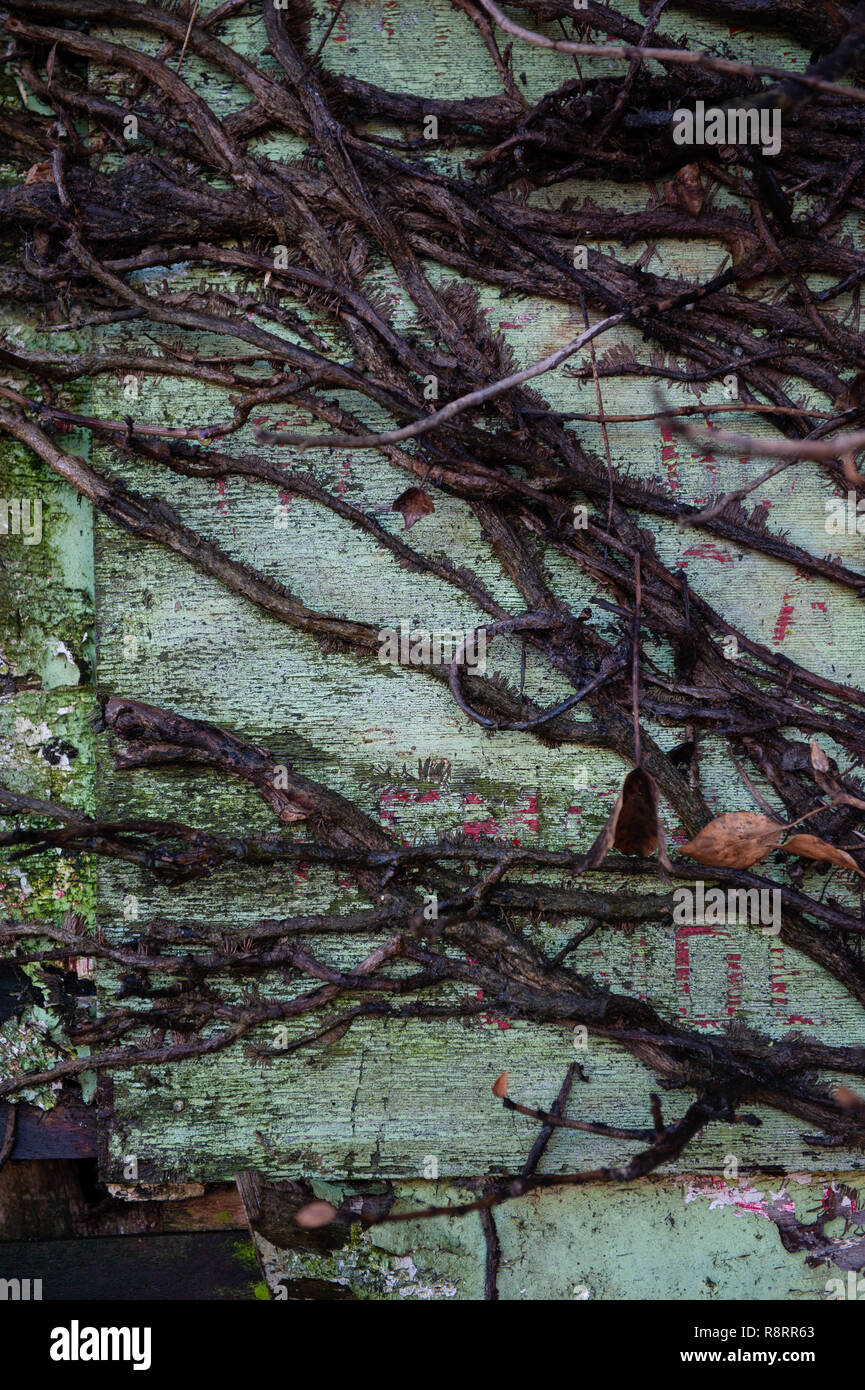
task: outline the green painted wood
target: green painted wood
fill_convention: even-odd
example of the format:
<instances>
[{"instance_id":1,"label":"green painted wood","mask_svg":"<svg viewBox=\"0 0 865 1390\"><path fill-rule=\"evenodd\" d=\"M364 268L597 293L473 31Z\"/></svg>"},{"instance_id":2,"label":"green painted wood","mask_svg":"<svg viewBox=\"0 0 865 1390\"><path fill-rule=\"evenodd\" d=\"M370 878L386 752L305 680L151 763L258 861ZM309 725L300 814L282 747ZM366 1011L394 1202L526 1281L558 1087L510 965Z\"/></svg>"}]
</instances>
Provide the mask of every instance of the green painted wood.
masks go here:
<instances>
[{"instance_id":1,"label":"green painted wood","mask_svg":"<svg viewBox=\"0 0 865 1390\"><path fill-rule=\"evenodd\" d=\"M419 674L342 656L324 656L315 642L261 614L154 546L130 541L100 519L96 525L100 686L226 725L273 748L275 756L349 797L399 836L417 840L445 832L497 833L558 848L586 848L606 817L625 768L618 757L593 749L547 750L524 734L490 738L460 715L447 694ZM442 1175L518 1167L531 1143L532 1126L491 1104L489 1083L507 1066L513 1092L531 1104L548 1105L574 1052L568 1031L485 1021L356 1027L338 1044L260 1067L240 1053L114 1078L107 1167L116 1177L124 1156L135 1154L142 1177L223 1178L248 1165L274 1176L419 1176L432 1155ZM318 608L385 625L466 626L482 618L464 598L435 579L409 574L346 523L300 499L291 500L289 529L274 527L275 490L233 479L220 486L125 466L133 485L168 497L184 519ZM752 929L734 926L707 936L645 927L595 936L574 959L613 987L638 992L675 1019L711 1031L738 1022L779 1037L794 1027L839 1044L863 1036L862 1010L805 959ZM754 637L837 678L863 680L865 664L854 598L709 537L649 521L665 562L685 564L693 586ZM480 37L466 18L441 0L423 7L405 3L349 5L324 53L327 63L389 86L443 96L495 93L498 81ZM100 866L100 915L117 926L125 894L137 896L140 914L223 923L236 932L257 918L352 904L356 896L323 872L231 872L177 891L154 887L133 869ZM131 813L173 813L217 829L267 827L269 818L255 798L207 774L114 774L102 763L99 805ZM699 500L746 477L750 465L734 459L707 461L644 424L610 427L614 463L646 477L666 479L681 497ZM687 1167L716 1172L732 1148L744 1162L826 1166L826 1153L807 1147L796 1125L766 1112L760 1129L714 1127L687 1155ZM578 1104L584 1117L644 1124L653 1078L613 1048L590 1039ZM812 466L791 469L764 490L773 526L809 548L861 562L861 542L823 532L825 490ZM444 497L410 536L416 547L470 564L511 612L522 608L464 503ZM304 455L315 477L398 532L402 521L389 510L406 477L376 455L337 450ZM582 327L580 307L511 298L481 288L483 310L524 362L549 351ZM220 406L203 388L148 379L141 382L133 418L143 423L183 424L216 420ZM665 243L631 248L655 270L710 274L725 262L722 247ZM543 1163L550 1172L606 1160L629 1148L589 1136L556 1135ZM710 799L719 812L742 807L742 793L720 748L707 741L703 768ZM569 59L528 49L517 56L530 96L567 77ZM533 201L585 196L625 210L645 203L645 190L571 184ZM553 406L593 411L595 390L560 371L542 382ZM646 383L634 380L604 386L621 412L653 408ZM595 592L578 574L551 560L554 587L578 608ZM545 703L568 690L529 656L526 691ZM320 944L322 957L346 966L361 959L369 945L348 939ZM243 19L225 31L242 50L260 53L258 20ZM518 646L499 639L490 667L518 681ZM93 411L118 414L118 383L94 382ZM180 268L141 277L176 289L201 277ZM395 276L384 266L373 275L403 318ZM230 110L237 97L210 72L206 94ZM579 923L532 929L547 943L560 945ZM763 39L739 33L741 56L769 57ZM599 356L639 340L630 330L599 343ZM597 426L578 426L589 445L601 452ZM589 791L574 793L574 773L585 764ZM720 383L712 383L695 399L722 400ZM652 729L661 746L672 746L675 730ZM831 1162L858 1165L857 1156L833 1153ZM745 416L741 428L763 433L760 421ZM258 449L248 428L235 445ZM691 403L696 396L670 389L669 399ZM385 423L361 403L370 425ZM683 838L668 807L668 829ZM429 780L427 759L444 775ZM664 24L677 33L672 9Z\"/></svg>"},{"instance_id":2,"label":"green painted wood","mask_svg":"<svg viewBox=\"0 0 865 1390\"><path fill-rule=\"evenodd\" d=\"M98 520L95 547L99 690L146 699L235 729L356 802L398 835L418 840L453 830L499 834L556 847L586 848L604 821L625 767L619 759L595 749L548 750L522 734L490 738L462 717L444 692L419 674L322 653L316 643L255 611L179 560ZM337 1045L260 1067L238 1049L208 1061L115 1076L104 1118L105 1174L119 1179L126 1156L137 1156L141 1179L225 1179L252 1165L271 1176L418 1177L434 1157L443 1176L512 1169L526 1158L534 1127L491 1103L489 1083L505 1067L521 1100L548 1105L575 1050L567 1031L485 1022L357 1027ZM232 479L223 488L131 466L122 471L136 487L168 497L187 522L285 583L314 606L391 626L404 619L433 628L467 626L482 617L463 597L428 576L409 575L349 524L293 498L288 530L273 525L276 492ZM836 1044L863 1038L862 1010L798 954L745 927L676 939L670 927L599 933L574 958L613 987L637 992L676 1019L708 1031L739 1022L779 1037L794 1027ZM697 532L680 532L647 518L666 563L685 563L693 585L748 634L838 679L863 681L865 662L857 601L821 582ZM324 52L329 65L394 87L441 96L494 93L499 83L477 30L447 3L374 2L349 4ZM259 917L353 906L358 896L324 872L233 871L169 892L128 866L99 865L98 921L119 936L129 931L122 909L131 893L140 914L223 923L236 932ZM208 774L114 774L103 751L94 804L99 812L176 815L219 830L269 828L268 814L255 797ZM90 789L41 763L43 718L52 736L72 717L83 750L92 694L63 687L0 706L5 751L22 788L73 800ZM645 477L665 479L685 499L700 500L747 477L751 466L735 459L706 461L642 423L610 428L613 462ZM765 1112L761 1128L714 1129L687 1152L687 1168L717 1174L731 1150L746 1165L857 1166L861 1156L810 1149L795 1124ZM861 565L861 539L825 536L824 487L812 465L792 468L764 489L772 526L804 546ZM144 378L132 403L114 380L97 378L88 404L94 413L173 425L222 419L225 401L189 384ZM576 1093L584 1117L645 1125L652 1077L612 1048L592 1039L582 1060L589 1082ZM444 496L410 535L414 546L470 564L511 612L523 607L464 504ZM481 305L523 362L550 351L582 327L579 307L513 298L482 288ZM406 477L374 454L320 451L303 458L317 479L399 531L391 500L406 486ZM711 274L725 262L723 248L661 242L631 248L653 270ZM611 1160L629 1148L590 1136L557 1134L543 1162L546 1172ZM646 190L576 183L533 197L539 206L584 196L624 211L644 205ZM710 800L719 812L742 807L742 792L722 753L707 740L703 767ZM537 95L572 72L566 57L526 50L518 54L528 96ZM593 411L594 390L559 371L542 384L551 405ZM70 651L81 650L88 621L69 581L57 605ZM652 409L652 395L639 380L605 385L604 398L622 411ZM47 617L33 629L34 669L63 676ZM186 68L226 112L237 106L238 92L188 57ZM572 571L551 560L553 585L576 606L591 601L594 590ZM545 703L569 691L529 655L526 690ZM228 40L258 57L265 43L258 19L243 18L226 27ZM491 669L518 681L519 647L501 638L492 649ZM359 960L369 946L348 939L321 944L322 957L344 965ZM200 270L179 268L142 275L149 288L198 283ZM409 317L393 273L379 266L371 276L392 298L398 324ZM761 37L739 32L736 49L745 57L777 59ZM136 342L134 325L101 331L99 343ZM716 382L694 395L668 389L672 402L720 399ZM556 946L580 923L531 929ZM639 338L625 330L598 343L599 357ZM668 32L698 27L671 7L664 14ZM600 454L598 429L580 425L581 437ZM651 729L664 748L676 741L676 730ZM589 789L575 793L574 774L585 764ZM76 503L65 500L63 526L74 525ZM69 348L89 346L90 334L69 335ZM790 47L782 55L788 66L808 58ZM330 9L319 3L315 22L323 32ZM744 416L742 429L762 433L760 421ZM586 1212L586 1199L570 1195L572 1210ZM40 889L53 894L55 864ZM682 830L664 808L673 841ZM861 239L861 219L851 219L849 234ZM385 423L363 402L369 425ZM14 468L34 468L11 450ZM249 429L235 443L254 448ZM77 883L69 901L87 898Z\"/></svg>"},{"instance_id":3,"label":"green painted wood","mask_svg":"<svg viewBox=\"0 0 865 1390\"><path fill-rule=\"evenodd\" d=\"M652 1177L634 1185L613 1185L578 1191L561 1188L535 1193L496 1209L495 1220L501 1254L497 1284L501 1301L552 1300L579 1304L598 1301L736 1301L750 1305L743 1321L763 1327L761 1302L781 1299L794 1305L825 1300L831 1280L848 1276L833 1265L809 1269L802 1255L788 1256L765 1209L775 1200L792 1209L802 1224L813 1223L822 1198L822 1183L805 1172L786 1178ZM484 1298L484 1242L479 1217L475 1213L457 1221L444 1218L375 1227L331 1244L313 1240L323 1232L253 1233L272 1299L295 1300L304 1281L317 1281L350 1297L380 1301L478 1301ZM400 1183L400 1207L466 1201L470 1194L458 1184ZM349 1194L340 1186L321 1183L315 1186L320 1195L336 1203ZM589 1327L590 1310L575 1308L573 1319L578 1332Z\"/></svg>"}]
</instances>

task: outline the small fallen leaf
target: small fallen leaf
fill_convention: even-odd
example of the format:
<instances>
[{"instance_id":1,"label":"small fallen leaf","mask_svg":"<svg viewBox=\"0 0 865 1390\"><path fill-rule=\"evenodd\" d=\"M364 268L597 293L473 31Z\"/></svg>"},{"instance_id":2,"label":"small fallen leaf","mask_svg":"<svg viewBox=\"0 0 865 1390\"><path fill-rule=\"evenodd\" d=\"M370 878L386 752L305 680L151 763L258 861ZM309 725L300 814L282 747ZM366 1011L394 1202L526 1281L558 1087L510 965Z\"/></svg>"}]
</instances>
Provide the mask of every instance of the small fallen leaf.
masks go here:
<instances>
[{"instance_id":1,"label":"small fallen leaf","mask_svg":"<svg viewBox=\"0 0 865 1390\"><path fill-rule=\"evenodd\" d=\"M707 866L747 869L763 858L778 845L786 826L761 814L749 812L733 812L717 817L701 830L695 838L682 847L681 852Z\"/></svg>"},{"instance_id":2,"label":"small fallen leaf","mask_svg":"<svg viewBox=\"0 0 865 1390\"><path fill-rule=\"evenodd\" d=\"M495 1097L503 1099L507 1097L508 1093L508 1071L506 1070L497 1078L492 1087L492 1092Z\"/></svg>"},{"instance_id":3,"label":"small fallen leaf","mask_svg":"<svg viewBox=\"0 0 865 1390\"><path fill-rule=\"evenodd\" d=\"M812 739L810 747L810 755L812 768L816 771L825 772L830 772L830 763L826 754L817 742L816 739Z\"/></svg>"},{"instance_id":4,"label":"small fallen leaf","mask_svg":"<svg viewBox=\"0 0 865 1390\"><path fill-rule=\"evenodd\" d=\"M615 832L614 847L626 854L647 856L655 851L664 832L658 817L658 794L656 784L648 774L638 767L625 778L621 794L621 806Z\"/></svg>"},{"instance_id":5,"label":"small fallen leaf","mask_svg":"<svg viewBox=\"0 0 865 1390\"><path fill-rule=\"evenodd\" d=\"M52 181L53 177L51 162L49 161L35 164L29 168L26 174L24 182L28 185L39 182Z\"/></svg>"},{"instance_id":6,"label":"small fallen leaf","mask_svg":"<svg viewBox=\"0 0 865 1390\"><path fill-rule=\"evenodd\" d=\"M316 1229L324 1226L333 1221L337 1214L336 1208L326 1201L314 1201L297 1210L294 1218L297 1225L304 1229Z\"/></svg>"},{"instance_id":7,"label":"small fallen leaf","mask_svg":"<svg viewBox=\"0 0 865 1390\"><path fill-rule=\"evenodd\" d=\"M812 738L810 759L815 782L830 798L833 805L846 805L861 810L865 810L865 801L845 791L837 777L832 774L830 759L818 743Z\"/></svg>"},{"instance_id":8,"label":"small fallen leaf","mask_svg":"<svg viewBox=\"0 0 865 1390\"><path fill-rule=\"evenodd\" d=\"M856 1093L850 1088L844 1085L839 1085L834 1094L835 1100L844 1108L849 1110L858 1111L865 1109L865 1101Z\"/></svg>"},{"instance_id":9,"label":"small fallen leaf","mask_svg":"<svg viewBox=\"0 0 865 1390\"><path fill-rule=\"evenodd\" d=\"M392 510L401 512L404 520L404 529L408 530L425 515L435 512L434 505L428 493L423 488L411 487L402 493L392 504Z\"/></svg>"},{"instance_id":10,"label":"small fallen leaf","mask_svg":"<svg viewBox=\"0 0 865 1390\"><path fill-rule=\"evenodd\" d=\"M649 856L657 850L660 863L666 868L671 867L666 851L666 833L658 813L658 791L654 779L640 767L627 774L611 815L586 857L585 866L589 868L599 867L612 846L627 855Z\"/></svg>"},{"instance_id":11,"label":"small fallen leaf","mask_svg":"<svg viewBox=\"0 0 865 1390\"><path fill-rule=\"evenodd\" d=\"M861 870L851 855L811 834L801 833L788 838L780 847L784 851L813 860L830 862L852 870L864 877L865 873Z\"/></svg>"},{"instance_id":12,"label":"small fallen leaf","mask_svg":"<svg viewBox=\"0 0 865 1390\"><path fill-rule=\"evenodd\" d=\"M698 163L691 163L681 168L670 182L665 185L665 198L669 205L678 205L696 217L702 209L705 199L705 193Z\"/></svg>"}]
</instances>

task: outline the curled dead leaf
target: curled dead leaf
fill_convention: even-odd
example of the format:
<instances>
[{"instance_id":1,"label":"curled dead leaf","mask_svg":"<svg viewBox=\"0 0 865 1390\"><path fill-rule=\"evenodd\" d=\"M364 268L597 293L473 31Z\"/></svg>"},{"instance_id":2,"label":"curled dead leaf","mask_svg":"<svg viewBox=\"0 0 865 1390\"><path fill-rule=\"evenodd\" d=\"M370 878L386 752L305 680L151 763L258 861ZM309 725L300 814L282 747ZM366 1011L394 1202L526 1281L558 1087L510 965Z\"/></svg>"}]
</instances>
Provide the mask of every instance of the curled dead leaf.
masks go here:
<instances>
[{"instance_id":1,"label":"curled dead leaf","mask_svg":"<svg viewBox=\"0 0 865 1390\"><path fill-rule=\"evenodd\" d=\"M696 837L683 846L681 852L707 866L747 869L778 847L781 836L786 827L764 815L750 812L733 812L717 817L701 830Z\"/></svg>"},{"instance_id":2,"label":"curled dead leaf","mask_svg":"<svg viewBox=\"0 0 865 1390\"><path fill-rule=\"evenodd\" d=\"M398 496L392 504L392 510L401 512L404 520L404 529L408 530L425 515L432 513L436 510L429 495L423 488L411 487Z\"/></svg>"},{"instance_id":3,"label":"curled dead leaf","mask_svg":"<svg viewBox=\"0 0 865 1390\"><path fill-rule=\"evenodd\" d=\"M627 855L649 856L657 850L660 863L666 868L671 867L666 851L666 833L658 812L658 790L653 778L641 768L636 768L626 777L610 817L586 857L585 867L594 868L600 866L612 846Z\"/></svg>"},{"instance_id":4,"label":"curled dead leaf","mask_svg":"<svg viewBox=\"0 0 865 1390\"><path fill-rule=\"evenodd\" d=\"M693 216L698 216L702 209L705 199L705 193L698 163L691 163L681 168L670 182L665 185L664 193L666 201L673 206L677 205L689 212Z\"/></svg>"},{"instance_id":5,"label":"curled dead leaf","mask_svg":"<svg viewBox=\"0 0 865 1390\"><path fill-rule=\"evenodd\" d=\"M844 1109L852 1111L861 1111L865 1110L865 1101L856 1093L850 1088L842 1084L837 1087L834 1094L834 1098Z\"/></svg>"},{"instance_id":6,"label":"curled dead leaf","mask_svg":"<svg viewBox=\"0 0 865 1390\"><path fill-rule=\"evenodd\" d=\"M50 160L32 165L28 170L25 177L25 185L53 180L52 166Z\"/></svg>"},{"instance_id":7,"label":"curled dead leaf","mask_svg":"<svg viewBox=\"0 0 865 1390\"><path fill-rule=\"evenodd\" d=\"M508 1093L508 1070L501 1073L492 1086L492 1094L498 1098L503 1099L507 1097Z\"/></svg>"},{"instance_id":8,"label":"curled dead leaf","mask_svg":"<svg viewBox=\"0 0 865 1390\"><path fill-rule=\"evenodd\" d=\"M816 771L825 773L830 771L830 763L826 754L815 739L811 739L810 754L812 768Z\"/></svg>"},{"instance_id":9,"label":"curled dead leaf","mask_svg":"<svg viewBox=\"0 0 865 1390\"><path fill-rule=\"evenodd\" d=\"M811 834L801 833L788 838L780 847L784 851L813 860L829 862L852 870L861 876L865 876L851 855Z\"/></svg>"},{"instance_id":10,"label":"curled dead leaf","mask_svg":"<svg viewBox=\"0 0 865 1390\"><path fill-rule=\"evenodd\" d=\"M847 805L860 810L865 810L865 801L847 792L832 771L832 765L824 750L819 745L816 740L812 738L810 758L814 780L823 792L827 794L834 805Z\"/></svg>"},{"instance_id":11,"label":"curled dead leaf","mask_svg":"<svg viewBox=\"0 0 865 1390\"><path fill-rule=\"evenodd\" d=\"M328 1202L324 1201L313 1201L300 1208L296 1213L294 1218L297 1225L304 1229L316 1229L331 1223L337 1214L337 1209Z\"/></svg>"}]
</instances>

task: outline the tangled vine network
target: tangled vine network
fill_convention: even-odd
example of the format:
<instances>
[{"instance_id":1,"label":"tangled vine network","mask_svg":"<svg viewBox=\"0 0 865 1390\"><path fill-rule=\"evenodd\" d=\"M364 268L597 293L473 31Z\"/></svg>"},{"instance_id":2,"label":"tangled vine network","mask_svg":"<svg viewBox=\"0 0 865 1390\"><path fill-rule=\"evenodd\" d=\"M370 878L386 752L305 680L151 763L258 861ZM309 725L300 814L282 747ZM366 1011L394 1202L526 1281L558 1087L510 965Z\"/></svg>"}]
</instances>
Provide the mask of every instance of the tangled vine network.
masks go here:
<instances>
[{"instance_id":1,"label":"tangled vine network","mask_svg":"<svg viewBox=\"0 0 865 1390\"><path fill-rule=\"evenodd\" d=\"M781 937L865 1005L858 884L865 873L864 799L854 771L865 753L865 692L812 671L736 629L678 570L663 564L643 517L699 530L862 597L865 573L791 543L743 500L783 468L809 460L830 491L864 493L856 459L865 446L865 349L852 321L833 312L865 279L865 258L844 232L844 219L865 211L865 4L811 0L684 0L676 16L754 25L813 54L802 72L738 61L725 44L706 52L665 29L667 0L641 4L639 23L608 3L452 1L480 32L501 84L497 95L451 100L392 91L325 68L320 53L347 0L322 22L302 0L226 0L216 8L110 0L3 0L6 65L22 101L0 107L0 130L17 179L0 190L0 295L31 321L31 337L0 336L0 427L119 528L170 550L263 612L359 663L376 661L380 626L316 609L188 525L167 501L142 495L62 446L73 425L119 465L138 460L190 478L241 478L332 511L409 569L452 585L485 615L484 635L514 634L575 693L547 710L453 658L417 666L414 680L434 679L493 740L528 732L543 749L571 745L610 749L632 766L608 823L587 853L450 840L405 846L359 808L231 731L114 693L103 706L119 769L188 765L237 778L259 791L280 825L267 835L221 835L172 820L104 821L3 788L0 805L20 824L1 838L12 854L108 855L175 882L237 864L318 863L351 875L371 905L352 913L261 921L237 939L214 927L150 922L112 942L70 914L61 925L17 919L0 926L5 959L19 963L89 956L118 971L123 987L111 1008L73 1029L74 1056L0 1084L0 1098L67 1077L198 1057L240 1043L262 1058L260 1025L310 1017L289 1052L339 1039L360 1018L436 1020L492 1010L508 1019L583 1026L640 1060L662 1089L686 1094L679 1118L665 1121L656 1095L644 1130L571 1118L574 1064L549 1112L518 1104L499 1077L494 1096L542 1126L521 1174L484 1179L473 1202L351 1217L378 1221L480 1209L496 1263L491 1207L537 1187L639 1178L675 1158L712 1122L747 1123L746 1103L781 1111L825 1147L865 1146L865 1103L819 1074L865 1076L865 1046L831 1046L797 1034L773 1043L748 1030L700 1035L574 968L574 952L587 936L633 922L670 921L674 882L780 891ZM306 448L378 451L394 471L396 504L410 527L448 493L471 509L524 610L507 612L471 568L429 556L297 465ZM636 418L755 459L749 483L699 508L613 466L609 431ZM206 383L220 403L218 423L183 427L95 417L75 409L93 378L130 375ZM471 283L573 307L585 329L550 356L521 368L488 326ZM671 136L672 113L697 104L782 112L785 138L774 156L753 145L680 147ZM636 1143L635 1155L618 1166L546 1176L535 1171L550 1133L561 1127ZM703 282L654 273L621 250L658 239L723 245L727 266ZM701 779L701 740L721 735L740 778L743 810L713 818ZM620 626L615 642L553 592L545 556L590 579ZM544 207L530 196L575 178L653 187L631 212L566 199ZM531 102L520 83L521 55L534 46L569 55L568 80ZM597 411L562 413L543 399L543 374L573 358L567 372L594 387ZM722 406L670 406L664 384L717 382L734 370L740 395ZM652 378L657 406L640 417L605 410L605 382ZM279 970L299 983L291 1000L228 996L219 981ZM316 935L384 938L346 972L316 958ZM219 115L190 74L192 61L244 90L245 102ZM370 284L382 264L391 268L415 314L406 331ZM220 34L239 15L266 29L265 57L242 57ZM199 284L156 293L137 272L185 264L201 268ZM585 923L555 956L541 949L532 925L571 918ZM691 839L671 858L657 807L663 797ZM604 334L628 324L646 351L603 355ZM260 425L269 409L317 421L320 434ZM56 352L52 334L90 330L91 351ZM738 410L768 422L758 440L729 428ZM102 328L156 328L146 349ZM581 445L582 421L602 428L603 457ZM674 654L669 672L640 645L645 634ZM611 872L634 879L634 890L610 893L596 886ZM266 156L255 141L288 136L293 154ZM334 1208L315 1202L300 1215L310 1225L335 1219ZM667 753L640 722L682 733ZM259 449L232 449L232 438L252 420ZM735 637L743 659L726 660L723 639ZM754 870L780 848L771 879ZM784 823L754 785L770 786ZM96 36L120 24L125 43Z\"/></svg>"}]
</instances>

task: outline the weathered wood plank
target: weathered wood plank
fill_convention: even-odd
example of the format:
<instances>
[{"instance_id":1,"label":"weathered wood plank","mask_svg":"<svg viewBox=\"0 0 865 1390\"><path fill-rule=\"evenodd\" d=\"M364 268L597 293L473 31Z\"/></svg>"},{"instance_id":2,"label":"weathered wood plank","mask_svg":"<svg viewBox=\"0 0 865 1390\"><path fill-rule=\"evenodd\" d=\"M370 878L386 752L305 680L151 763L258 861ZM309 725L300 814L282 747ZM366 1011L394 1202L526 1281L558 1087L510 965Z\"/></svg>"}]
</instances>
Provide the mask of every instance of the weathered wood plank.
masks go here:
<instances>
[{"instance_id":1,"label":"weathered wood plank","mask_svg":"<svg viewBox=\"0 0 865 1390\"><path fill-rule=\"evenodd\" d=\"M602 749L546 750L526 735L488 736L462 718L446 693L418 674L321 652L316 643L263 615L153 545L131 542L102 520L96 524L100 686L219 722L271 747L275 756L349 797L396 834L414 840L460 830L479 837L494 833L557 847L587 847L605 819L624 767ZM225 1178L249 1164L277 1178L305 1174L418 1176L431 1154L443 1175L518 1167L531 1143L532 1127L491 1105L489 1083L506 1066L521 1100L547 1105L574 1050L567 1031L486 1021L359 1027L324 1051L256 1066L236 1051L216 1059L116 1077L108 1129L108 1172L117 1177L125 1156L135 1155L142 1178ZM778 1037L794 1028L836 1043L864 1037L862 1011L837 985L793 952L750 928L692 929L653 926L594 937L574 959L612 987L636 991L678 1021L713 1032L735 1021ZM436 579L409 574L346 523L298 498L289 501L289 529L274 527L275 491L234 479L218 486L124 465L123 474L142 490L166 494L187 522L278 579L313 606L390 626L406 619L432 628L468 626L482 615ZM666 563L685 568L693 585L749 635L837 679L865 679L860 603L822 583L708 537L647 520ZM348 6L325 52L329 64L398 88L452 96L495 92L498 81L475 27L443 0L423 9L401 3ZM353 902L353 894L325 873L237 871L167 892L127 867L100 870L101 920L119 930L122 904L133 893L140 915L224 923L237 933L257 918ZM206 774L115 775L102 763L99 805L126 813L171 814L222 830L269 824L256 799ZM613 461L697 501L748 476L749 464L703 456L643 424L610 427ZM732 1148L743 1162L858 1166L858 1156L810 1148L795 1124L766 1113L760 1129L715 1127L688 1151L687 1166L716 1171ZM823 532L825 486L810 466L792 467L764 490L774 526L805 546L861 562L861 543ZM466 505L446 496L410 537L419 548L470 564L511 612L522 608ZM652 1078L614 1049L591 1039L580 1103L585 1117L645 1124ZM552 349L583 326L580 307L498 297L488 288L480 290L483 311L524 362ZM303 458L317 479L398 530L390 505L406 479L376 455L318 451ZM213 420L218 409L202 388L146 379L133 406L135 421L180 424ZM721 247L660 243L645 251L653 270L713 273L725 260ZM617 1146L591 1136L555 1136L545 1163L550 1172L608 1159ZM717 811L739 808L742 794L719 744L706 739L702 773ZM527 94L537 94L573 72L566 57L532 50L519 53ZM594 389L558 371L542 383L550 404L594 411ZM645 203L645 190L569 184L555 191L625 208ZM651 388L634 379L603 388L621 412L652 409ZM551 560L552 584L578 608L595 592L578 574ZM529 658L526 692L545 703L568 690ZM519 646L502 640L494 648L491 668L518 682ZM322 957L339 965L357 961L368 946L348 941L321 944ZM118 414L117 385L101 378L93 387L95 413ZM258 24L243 19L227 31L240 48L258 53ZM373 272L401 317L407 313L392 272ZM741 56L771 57L761 36L738 34ZM200 278L182 268L149 276L177 288ZM560 945L579 924L534 929L541 940ZM218 103L231 110L236 94L217 77ZM577 426L590 448L602 449L597 426ZM235 437L237 447L260 450L248 428ZM588 790L574 794L574 773L588 769ZM646 724L664 747L676 733ZM689 404L696 396L670 388L668 399ZM741 428L760 434L766 426L746 415ZM717 401L720 386L713 383L695 398ZM447 774L432 780L423 771L429 759ZM688 18L708 39L717 29ZM683 833L664 808L674 841ZM791 47L785 63L806 61ZM617 341L637 344L629 329Z\"/></svg>"},{"instance_id":2,"label":"weathered wood plank","mask_svg":"<svg viewBox=\"0 0 865 1390\"><path fill-rule=\"evenodd\" d=\"M96 1163L83 1164L71 1159L42 1158L35 1161L9 1161L0 1171L0 1243L164 1234L183 1232L246 1230L247 1221L235 1186L226 1184L179 1200L140 1200L108 1195L96 1186Z\"/></svg>"},{"instance_id":3,"label":"weathered wood plank","mask_svg":"<svg viewBox=\"0 0 865 1390\"><path fill-rule=\"evenodd\" d=\"M72 1097L50 1109L44 1110L22 1102L18 1104L15 1138L15 1143L10 1156L11 1161L96 1158L97 1152L96 1114L93 1108ZM11 1109L8 1103L0 1103L0 1132L4 1132L7 1112Z\"/></svg>"}]
</instances>

